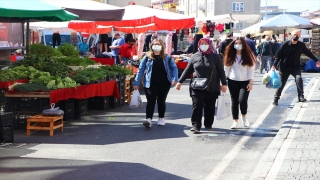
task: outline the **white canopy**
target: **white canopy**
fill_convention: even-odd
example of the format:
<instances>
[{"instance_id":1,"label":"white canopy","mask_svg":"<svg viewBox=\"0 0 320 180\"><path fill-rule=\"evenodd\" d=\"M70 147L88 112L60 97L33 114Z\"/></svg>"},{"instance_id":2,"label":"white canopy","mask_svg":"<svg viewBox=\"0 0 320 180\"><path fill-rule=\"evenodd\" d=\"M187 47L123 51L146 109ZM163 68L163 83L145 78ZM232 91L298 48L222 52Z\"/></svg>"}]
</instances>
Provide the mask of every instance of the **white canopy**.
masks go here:
<instances>
[{"instance_id":1,"label":"white canopy","mask_svg":"<svg viewBox=\"0 0 320 180\"><path fill-rule=\"evenodd\" d=\"M311 23L316 25L320 25L320 18L314 18L316 19L311 19L310 21Z\"/></svg>"},{"instance_id":2,"label":"white canopy","mask_svg":"<svg viewBox=\"0 0 320 180\"><path fill-rule=\"evenodd\" d=\"M264 31L273 30L273 31L277 30L281 30L282 32L287 29L291 28L302 29L306 28L310 28L314 25L311 24L309 19L304 18L297 16L289 14L281 14L279 15L274 17L256 24L254 25L241 30L241 33L251 33L249 34L263 33Z\"/></svg>"}]
</instances>

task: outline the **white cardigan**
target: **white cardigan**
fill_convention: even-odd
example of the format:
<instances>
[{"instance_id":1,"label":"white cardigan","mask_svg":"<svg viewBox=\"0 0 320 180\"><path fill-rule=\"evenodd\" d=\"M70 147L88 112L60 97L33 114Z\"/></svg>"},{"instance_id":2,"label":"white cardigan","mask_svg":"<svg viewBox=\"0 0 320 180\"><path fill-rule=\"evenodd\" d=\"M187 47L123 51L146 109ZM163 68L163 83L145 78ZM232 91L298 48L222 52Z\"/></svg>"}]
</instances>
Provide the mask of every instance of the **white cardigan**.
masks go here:
<instances>
[{"instance_id":1,"label":"white cardigan","mask_svg":"<svg viewBox=\"0 0 320 180\"><path fill-rule=\"evenodd\" d=\"M230 80L241 81L246 81L254 78L254 72L255 66L250 67L248 66L243 66L240 61L241 59L241 55L237 55L237 59L235 63L232 64L234 65L227 67L229 66L224 66L224 70L227 78L232 79Z\"/></svg>"}]
</instances>

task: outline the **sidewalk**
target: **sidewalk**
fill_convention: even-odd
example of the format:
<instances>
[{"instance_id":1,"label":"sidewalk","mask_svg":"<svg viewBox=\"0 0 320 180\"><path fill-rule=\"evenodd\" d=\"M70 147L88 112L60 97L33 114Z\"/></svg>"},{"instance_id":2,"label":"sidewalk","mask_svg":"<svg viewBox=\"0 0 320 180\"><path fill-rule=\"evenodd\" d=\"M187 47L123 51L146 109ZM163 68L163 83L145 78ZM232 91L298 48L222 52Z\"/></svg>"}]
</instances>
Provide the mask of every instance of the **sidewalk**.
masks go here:
<instances>
[{"instance_id":1,"label":"sidewalk","mask_svg":"<svg viewBox=\"0 0 320 180\"><path fill-rule=\"evenodd\" d=\"M305 89L305 95L308 101L305 103L296 103L289 115L274 139L265 152L253 173L250 179L255 180L276 180L299 179L303 180L310 179L320 179L320 125L320 85L319 78L313 78Z\"/></svg>"}]
</instances>

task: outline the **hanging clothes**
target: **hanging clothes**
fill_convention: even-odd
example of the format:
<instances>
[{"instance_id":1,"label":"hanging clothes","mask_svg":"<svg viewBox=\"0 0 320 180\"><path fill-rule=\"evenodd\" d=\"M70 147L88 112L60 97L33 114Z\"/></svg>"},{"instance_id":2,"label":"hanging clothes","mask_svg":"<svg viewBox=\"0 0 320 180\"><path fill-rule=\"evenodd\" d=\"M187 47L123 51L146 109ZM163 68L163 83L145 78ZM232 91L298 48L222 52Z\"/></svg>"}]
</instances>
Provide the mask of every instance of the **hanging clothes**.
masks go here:
<instances>
[{"instance_id":1,"label":"hanging clothes","mask_svg":"<svg viewBox=\"0 0 320 180\"><path fill-rule=\"evenodd\" d=\"M221 32L220 33L224 32L224 24L217 24L219 25L215 25L217 26L215 27L217 31Z\"/></svg>"},{"instance_id":2,"label":"hanging clothes","mask_svg":"<svg viewBox=\"0 0 320 180\"><path fill-rule=\"evenodd\" d=\"M79 44L77 34L76 32L72 32L70 36L70 43L74 46L78 46L78 42Z\"/></svg>"},{"instance_id":3,"label":"hanging clothes","mask_svg":"<svg viewBox=\"0 0 320 180\"><path fill-rule=\"evenodd\" d=\"M166 39L166 53L169 55L171 55L172 51L172 34L173 36L172 32L171 32L167 34Z\"/></svg>"},{"instance_id":4,"label":"hanging clothes","mask_svg":"<svg viewBox=\"0 0 320 180\"><path fill-rule=\"evenodd\" d=\"M142 56L145 42L146 37L145 33L140 33L138 37L138 45L137 56L140 57Z\"/></svg>"}]
</instances>

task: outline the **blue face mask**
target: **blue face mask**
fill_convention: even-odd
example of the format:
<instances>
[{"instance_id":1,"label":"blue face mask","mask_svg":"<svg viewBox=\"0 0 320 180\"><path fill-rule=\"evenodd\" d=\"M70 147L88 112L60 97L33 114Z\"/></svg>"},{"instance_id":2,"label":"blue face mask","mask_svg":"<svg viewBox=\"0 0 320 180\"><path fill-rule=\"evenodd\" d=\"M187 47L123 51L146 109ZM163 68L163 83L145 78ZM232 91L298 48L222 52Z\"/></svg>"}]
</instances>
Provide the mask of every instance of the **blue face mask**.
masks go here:
<instances>
[{"instance_id":1,"label":"blue face mask","mask_svg":"<svg viewBox=\"0 0 320 180\"><path fill-rule=\"evenodd\" d=\"M242 50L242 44L234 44L234 48L237 50Z\"/></svg>"}]
</instances>

